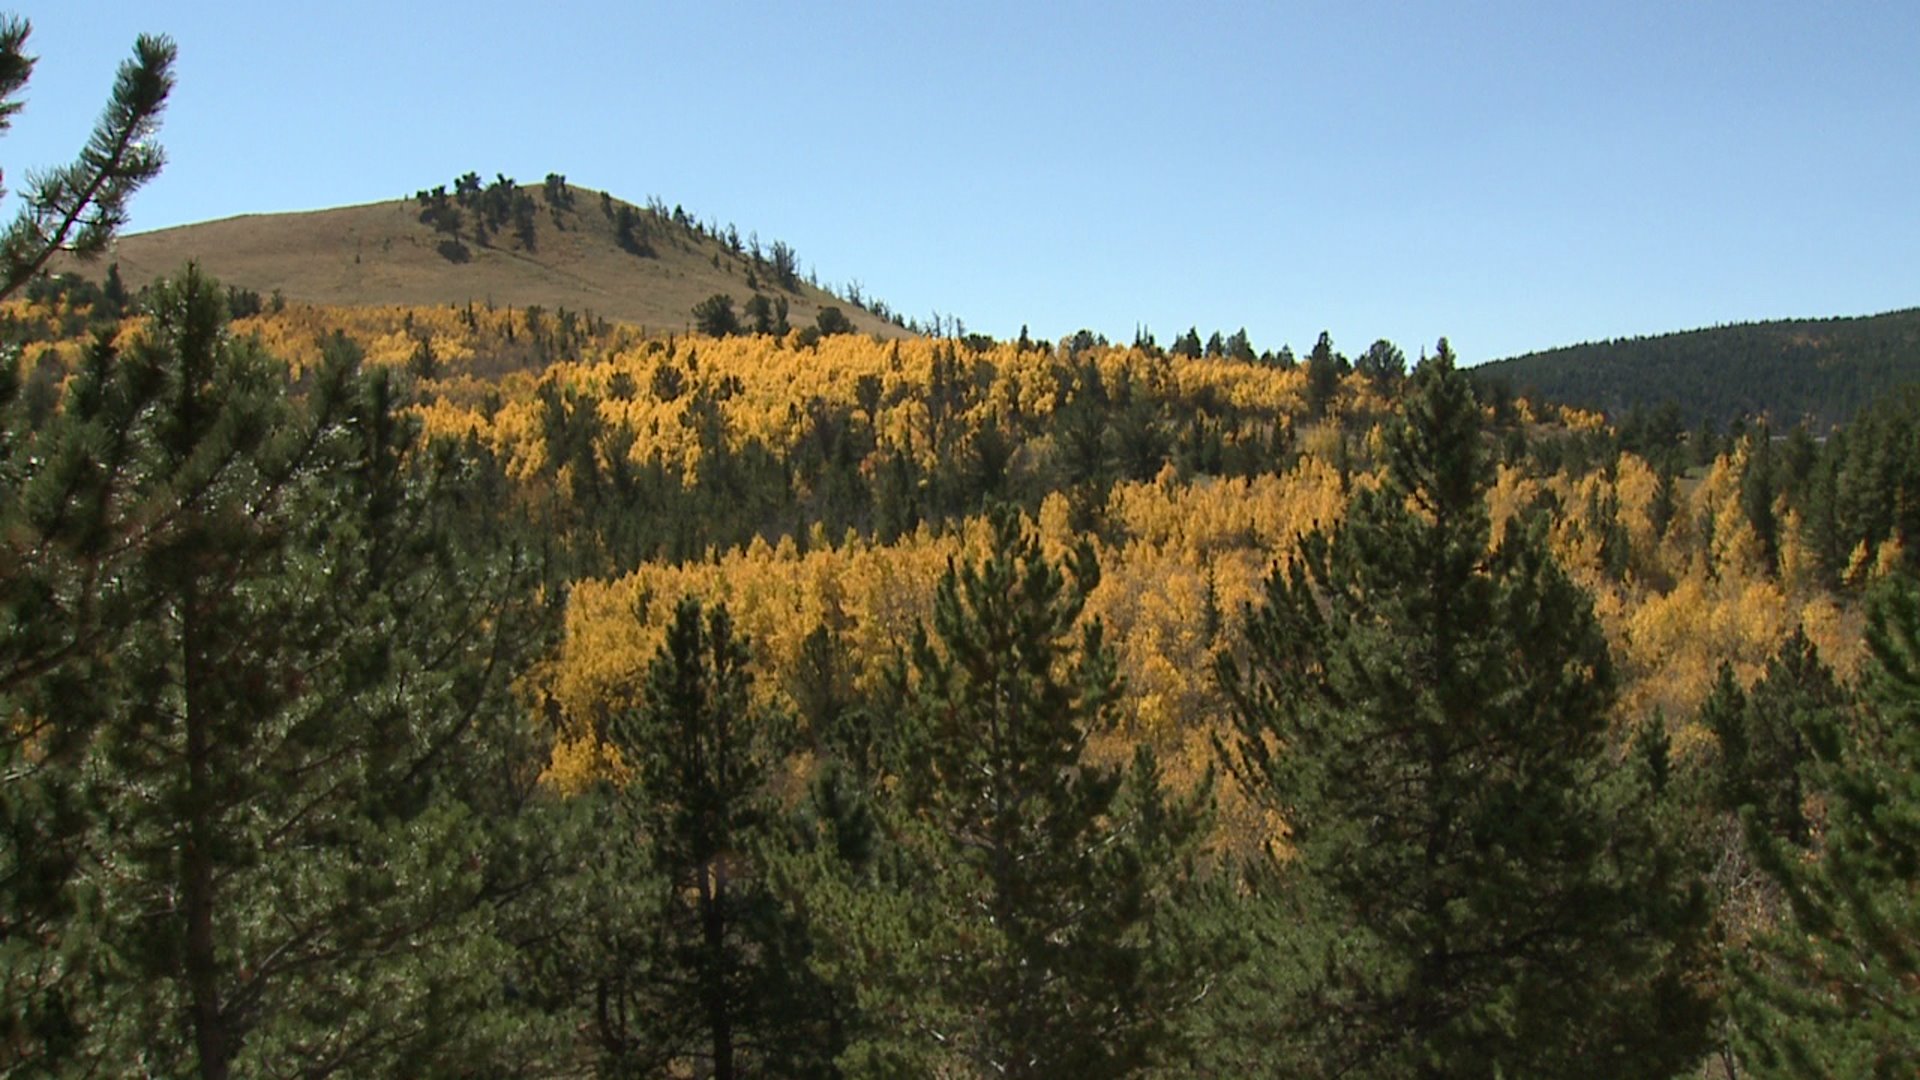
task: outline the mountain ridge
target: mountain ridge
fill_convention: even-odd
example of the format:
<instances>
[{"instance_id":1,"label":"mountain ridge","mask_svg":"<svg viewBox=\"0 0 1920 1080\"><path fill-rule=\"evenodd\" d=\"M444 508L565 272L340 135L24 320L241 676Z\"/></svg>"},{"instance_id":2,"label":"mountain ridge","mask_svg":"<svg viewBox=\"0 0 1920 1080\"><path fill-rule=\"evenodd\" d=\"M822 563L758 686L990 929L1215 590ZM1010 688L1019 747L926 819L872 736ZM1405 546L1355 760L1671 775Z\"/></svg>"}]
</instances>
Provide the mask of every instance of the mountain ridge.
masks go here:
<instances>
[{"instance_id":1,"label":"mountain ridge","mask_svg":"<svg viewBox=\"0 0 1920 1080\"><path fill-rule=\"evenodd\" d=\"M1707 422L1724 426L1737 419L1765 417L1782 428L1804 421L1820 431L1845 422L1859 409L1903 385L1920 381L1920 306L1871 315L1769 320L1562 346L1478 365L1471 371L1480 384L1504 383L1517 392L1606 413L1617 420L1632 411L1673 404L1689 428Z\"/></svg>"}]
</instances>

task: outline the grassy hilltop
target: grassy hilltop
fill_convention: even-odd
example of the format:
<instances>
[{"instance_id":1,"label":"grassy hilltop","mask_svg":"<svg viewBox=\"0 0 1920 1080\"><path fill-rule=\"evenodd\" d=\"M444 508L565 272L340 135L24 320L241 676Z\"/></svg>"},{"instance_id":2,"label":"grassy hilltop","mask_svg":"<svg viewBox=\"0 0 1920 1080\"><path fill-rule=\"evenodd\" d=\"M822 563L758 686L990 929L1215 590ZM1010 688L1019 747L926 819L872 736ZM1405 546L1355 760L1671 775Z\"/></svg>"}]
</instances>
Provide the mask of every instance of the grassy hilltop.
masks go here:
<instances>
[{"instance_id":1,"label":"grassy hilltop","mask_svg":"<svg viewBox=\"0 0 1920 1080\"><path fill-rule=\"evenodd\" d=\"M693 324L693 306L716 294L727 294L742 311L756 293L786 305L792 326L812 325L823 307L839 307L858 331L905 337L879 303L869 312L860 297L842 298L807 280L797 265L784 281L775 263L782 244L763 252L732 230L699 223L676 208L638 206L555 178L545 184L518 185L503 176L483 185L470 173L471 194L449 190L438 209L431 191L396 200L307 212L245 215L121 237L105 259L79 269L97 278L113 263L130 289L174 273L190 259L226 284L317 304L355 306L487 303L516 307L569 308L660 332L681 332Z\"/></svg>"}]
</instances>

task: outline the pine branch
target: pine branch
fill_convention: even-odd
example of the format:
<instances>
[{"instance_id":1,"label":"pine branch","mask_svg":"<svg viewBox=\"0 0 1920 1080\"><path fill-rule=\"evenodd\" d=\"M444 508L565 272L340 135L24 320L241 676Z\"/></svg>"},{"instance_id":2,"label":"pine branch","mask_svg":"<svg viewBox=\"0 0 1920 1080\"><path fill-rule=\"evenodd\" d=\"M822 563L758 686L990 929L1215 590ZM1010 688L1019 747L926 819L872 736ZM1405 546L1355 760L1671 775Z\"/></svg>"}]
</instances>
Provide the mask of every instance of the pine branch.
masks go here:
<instances>
[{"instance_id":1,"label":"pine branch","mask_svg":"<svg viewBox=\"0 0 1920 1080\"><path fill-rule=\"evenodd\" d=\"M47 173L30 176L25 207L0 239L0 301L8 297L43 269L56 253L67 252L85 258L99 254L125 223L127 203L136 190L160 173L165 155L151 139L173 84L174 43L167 36L143 35L136 40L133 57L120 66L111 97L88 142L75 162ZM0 24L0 96L23 86L33 63L18 52L27 32L24 23ZM19 107L18 102L0 100L0 131Z\"/></svg>"},{"instance_id":2,"label":"pine branch","mask_svg":"<svg viewBox=\"0 0 1920 1080\"><path fill-rule=\"evenodd\" d=\"M24 103L15 99L15 95L25 87L37 59L24 54L24 47L30 32L30 24L24 20L10 16L0 20L0 133L11 126L12 117L20 111Z\"/></svg>"}]
</instances>

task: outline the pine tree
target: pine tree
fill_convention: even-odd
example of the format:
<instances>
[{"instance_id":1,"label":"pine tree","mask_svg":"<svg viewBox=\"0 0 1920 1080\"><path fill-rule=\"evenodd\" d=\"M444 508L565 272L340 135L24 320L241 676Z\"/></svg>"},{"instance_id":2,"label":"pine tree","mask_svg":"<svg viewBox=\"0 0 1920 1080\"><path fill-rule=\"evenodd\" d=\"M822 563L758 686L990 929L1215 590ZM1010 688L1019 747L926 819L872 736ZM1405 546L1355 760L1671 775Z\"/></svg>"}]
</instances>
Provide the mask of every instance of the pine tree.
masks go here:
<instances>
[{"instance_id":1,"label":"pine tree","mask_svg":"<svg viewBox=\"0 0 1920 1080\"><path fill-rule=\"evenodd\" d=\"M118 357L102 345L70 388L60 421L21 459L11 514L31 522L4 586L31 606L6 628L6 712L37 717L35 789L64 826L49 856L12 829L7 874L53 869L9 916L33 918L32 938L9 937L8 1002L35 1000L22 1026L50 1060L172 1075L231 1076L298 1059L314 1074L401 1070L427 1076L465 1062L509 1067L533 1028L512 1018L501 975L515 960L494 919L527 886L524 824L536 754L520 725L509 682L551 622L535 607L529 570L473 526L466 459L420 445L389 379L359 372L355 352L336 341L302 399L288 395L285 367L226 335L218 287L191 271L154 291L146 337Z\"/></svg>"},{"instance_id":2,"label":"pine tree","mask_svg":"<svg viewBox=\"0 0 1920 1080\"><path fill-rule=\"evenodd\" d=\"M1351 368L1344 356L1335 352L1332 347L1329 333L1322 331L1309 358L1308 367L1307 408L1309 416L1315 419L1324 418L1338 394L1342 380Z\"/></svg>"},{"instance_id":3,"label":"pine tree","mask_svg":"<svg viewBox=\"0 0 1920 1080\"><path fill-rule=\"evenodd\" d=\"M1803 630L1797 628L1768 663L1762 679L1749 694L1740 691L1729 666L1723 665L1716 688L1702 711L1706 726L1714 732L1719 745L1721 807L1732 812L1746 809L1767 832L1803 849L1812 840L1806 805L1806 773L1814 758L1807 736L1831 713L1845 707L1846 697Z\"/></svg>"},{"instance_id":4,"label":"pine tree","mask_svg":"<svg viewBox=\"0 0 1920 1080\"><path fill-rule=\"evenodd\" d=\"M97 339L70 385L66 405L47 425L30 424L15 366L0 363L0 408L4 408L4 517L0 535L0 715L0 766L8 780L0 806L0 969L3 1034L11 1062L26 1066L74 1057L94 1019L91 980L108 962L94 925L99 907L70 886L84 865L92 803L85 778L90 750L107 703L101 674L137 619L138 601L119 585L132 571L111 493L130 466L131 448L123 434L145 395L107 393L106 376L118 359L111 343Z\"/></svg>"},{"instance_id":5,"label":"pine tree","mask_svg":"<svg viewBox=\"0 0 1920 1080\"><path fill-rule=\"evenodd\" d=\"M1375 340L1354 364L1354 370L1367 376L1380 389L1387 390L1406 375L1406 363L1404 353L1396 346L1384 339Z\"/></svg>"},{"instance_id":6,"label":"pine tree","mask_svg":"<svg viewBox=\"0 0 1920 1080\"><path fill-rule=\"evenodd\" d=\"M892 833L910 870L898 874L893 947L911 952L891 959L918 999L876 1004L880 1016L894 1015L895 1051L917 1068L963 1068L994 1075L1103 1077L1134 1075L1179 1047L1181 1008L1204 978L1204 951L1172 955L1170 919L1188 882L1209 792L1174 799L1163 792L1153 756L1143 748L1129 768L1097 764L1088 756L1087 739L1116 720L1118 679L1098 623L1076 624L1098 569L1085 547L1065 572L1042 556L1037 536L1011 511L994 514L994 548L982 563L950 569L939 584L931 636L922 629L911 651L912 679L897 671L894 691L903 709Z\"/></svg>"},{"instance_id":7,"label":"pine tree","mask_svg":"<svg viewBox=\"0 0 1920 1080\"><path fill-rule=\"evenodd\" d=\"M809 984L801 930L770 886L766 863L780 834L779 808L768 787L776 755L777 718L751 704L748 642L735 633L724 605L707 612L690 597L679 604L660 653L649 668L641 705L611 717L607 734L633 775L617 794L610 842L634 849L614 856L636 872L628 882L606 881L627 895L626 907L604 908L602 927L613 947L585 961L603 973L595 993L605 1072L620 1076L654 1075L691 1065L720 1080L743 1075L802 1075L818 1071L831 1055L820 1030L817 988Z\"/></svg>"},{"instance_id":8,"label":"pine tree","mask_svg":"<svg viewBox=\"0 0 1920 1080\"><path fill-rule=\"evenodd\" d=\"M1744 992L1737 1002L1746 1067L1757 1076L1905 1077L1920 1059L1920 994L1915 993L1916 972L1920 972L1920 585L1898 578L1874 599L1867 635L1872 661L1865 679L1864 709L1831 708L1802 714L1805 734L1816 755L1811 780L1827 808L1824 830L1812 860L1775 831L1768 814L1756 810L1743 816L1753 855L1784 890L1792 916L1735 963Z\"/></svg>"},{"instance_id":9,"label":"pine tree","mask_svg":"<svg viewBox=\"0 0 1920 1080\"><path fill-rule=\"evenodd\" d=\"M1265 607L1249 614L1246 662L1222 666L1241 732L1231 757L1246 785L1286 819L1291 850L1276 867L1284 888L1271 902L1297 906L1291 984L1268 1033L1287 1036L1303 1072L1348 1076L1541 1075L1671 1075L1700 1055L1708 1009L1691 984L1705 912L1650 822L1644 784L1612 754L1607 736L1614 677L1590 601L1548 557L1541 533L1516 522L1494 546L1484 498L1491 479L1478 402L1444 345L1414 373L1404 416L1388 430L1385 482L1358 494L1337 533L1307 537L1301 557L1268 579Z\"/></svg>"},{"instance_id":10,"label":"pine tree","mask_svg":"<svg viewBox=\"0 0 1920 1080\"><path fill-rule=\"evenodd\" d=\"M695 322L695 327L700 333L715 337L724 337L739 333L741 329L738 317L734 310L732 297L723 293L716 293L694 305L692 312Z\"/></svg>"},{"instance_id":11,"label":"pine tree","mask_svg":"<svg viewBox=\"0 0 1920 1080\"><path fill-rule=\"evenodd\" d=\"M1811 734L1852 704L1805 634L1796 630L1768 663L1763 677L1749 689L1741 688L1730 665L1722 665L1716 685L1700 709L1699 725L1715 735L1714 751L1695 756L1677 776L1684 793L1674 801L1678 828L1690 840L1710 878L1723 948L1736 975L1755 948L1754 940L1775 930L1789 912L1785 891L1758 864L1748 832L1803 857L1812 844L1816 827L1809 780L1816 763ZM1740 1020L1753 1013L1753 999L1736 997L1728 1015L1721 1017L1718 1055L1732 1076L1740 1074L1745 1046Z\"/></svg>"},{"instance_id":12,"label":"pine tree","mask_svg":"<svg viewBox=\"0 0 1920 1080\"><path fill-rule=\"evenodd\" d=\"M88 984L109 962L89 924L100 911L70 887L84 862L90 803L84 781L88 749L96 730L88 715L102 691L97 664L124 638L133 618L119 582L131 556L114 536L109 492L132 452L122 427L142 403L142 395L106 393L115 350L105 338L95 341L74 384L76 404L55 420L47 383L21 384L17 349L0 350L0 771L6 786L0 801L0 1046L0 1063L30 1069L77 1054L91 1021ZM76 162L29 179L23 207L0 239L0 300L13 295L62 250L87 258L100 253L124 223L127 202L164 164L152 137L173 84L174 45L165 37L141 36L132 59L120 67L107 107ZM0 16L0 133L9 129L37 59L26 54L30 23ZM124 303L116 266L108 270L108 299Z\"/></svg>"},{"instance_id":13,"label":"pine tree","mask_svg":"<svg viewBox=\"0 0 1920 1080\"><path fill-rule=\"evenodd\" d=\"M1773 456L1770 425L1762 419L1747 437L1747 457L1740 481L1740 503L1744 514L1762 543L1766 565L1770 571L1777 570L1779 558L1780 526L1774 503L1779 478Z\"/></svg>"},{"instance_id":14,"label":"pine tree","mask_svg":"<svg viewBox=\"0 0 1920 1080\"><path fill-rule=\"evenodd\" d=\"M69 887L84 860L90 806L83 780L93 724L84 719L102 691L95 664L122 640L132 620L116 573L131 560L113 536L108 494L131 452L121 426L140 405L140 395L106 395L105 374L115 361L112 345L96 340L74 385L81 404L53 422L51 386L38 380L22 387L18 350L0 349L0 773L6 777L0 804L0 1041L6 1066L37 1067L77 1053L91 1021L86 984L109 962L86 924L99 910ZM0 238L0 300L13 295L63 249L86 258L103 250L123 223L127 200L160 170L164 156L150 140L172 85L173 43L164 37L142 37L118 74L109 104L77 161L30 180L21 212ZM0 18L0 133L9 128L37 59L26 54L30 23L10 16ZM109 298L119 276L109 268Z\"/></svg>"}]
</instances>

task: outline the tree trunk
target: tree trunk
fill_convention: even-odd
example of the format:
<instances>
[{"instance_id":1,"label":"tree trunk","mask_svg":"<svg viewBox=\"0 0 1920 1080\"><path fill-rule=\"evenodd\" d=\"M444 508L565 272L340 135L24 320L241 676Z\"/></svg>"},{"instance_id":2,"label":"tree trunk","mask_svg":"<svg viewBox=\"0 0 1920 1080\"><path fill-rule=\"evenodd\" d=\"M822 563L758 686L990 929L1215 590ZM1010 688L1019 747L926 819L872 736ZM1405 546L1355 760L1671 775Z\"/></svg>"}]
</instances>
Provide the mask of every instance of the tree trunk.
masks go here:
<instances>
[{"instance_id":1,"label":"tree trunk","mask_svg":"<svg viewBox=\"0 0 1920 1080\"><path fill-rule=\"evenodd\" d=\"M725 924L724 901L727 886L724 857L716 857L701 874L701 899L703 911L703 936L708 958L703 978L705 983L714 1080L734 1080L732 1017L727 999L727 973L725 969Z\"/></svg>"},{"instance_id":2,"label":"tree trunk","mask_svg":"<svg viewBox=\"0 0 1920 1080\"><path fill-rule=\"evenodd\" d=\"M210 711L204 699L208 676L200 630L200 603L196 588L189 584L182 599L182 633L186 752L188 776L187 822L181 869L186 926L183 966L188 989L194 1035L202 1080L226 1080L229 1072L229 1039L220 999L213 919L216 887L212 843L214 804Z\"/></svg>"}]
</instances>

